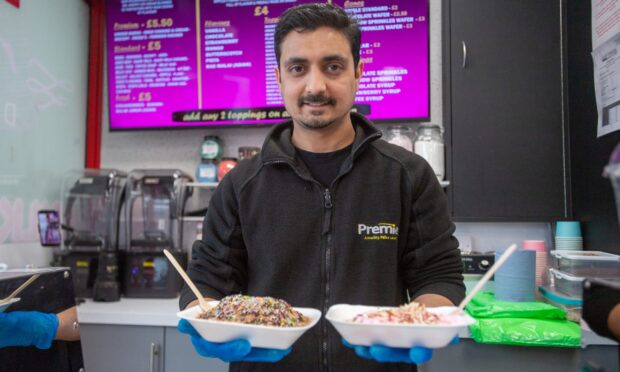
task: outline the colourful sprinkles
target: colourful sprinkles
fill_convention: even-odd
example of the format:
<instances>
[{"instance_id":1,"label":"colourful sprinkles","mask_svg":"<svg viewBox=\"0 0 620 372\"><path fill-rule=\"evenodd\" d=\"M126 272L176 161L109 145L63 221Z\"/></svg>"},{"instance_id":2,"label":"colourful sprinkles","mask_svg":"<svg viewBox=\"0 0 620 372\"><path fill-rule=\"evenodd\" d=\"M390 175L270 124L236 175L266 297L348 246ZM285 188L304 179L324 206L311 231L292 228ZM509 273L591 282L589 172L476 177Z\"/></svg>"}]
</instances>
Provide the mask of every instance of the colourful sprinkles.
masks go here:
<instances>
[{"instance_id":1,"label":"colourful sprinkles","mask_svg":"<svg viewBox=\"0 0 620 372\"><path fill-rule=\"evenodd\" d=\"M292 308L290 304L283 300L270 297L261 297L242 295L238 294L225 297L221 300L218 305L199 315L198 318L258 325L265 325L283 327L297 327L306 325L309 321L307 317Z\"/></svg>"},{"instance_id":2,"label":"colourful sprinkles","mask_svg":"<svg viewBox=\"0 0 620 372\"><path fill-rule=\"evenodd\" d=\"M402 305L398 308L374 311L372 311L356 315L351 321L355 323L372 324L394 323L395 324L437 324L441 322L440 318L438 315L428 312L424 304L412 302L410 304Z\"/></svg>"}]
</instances>

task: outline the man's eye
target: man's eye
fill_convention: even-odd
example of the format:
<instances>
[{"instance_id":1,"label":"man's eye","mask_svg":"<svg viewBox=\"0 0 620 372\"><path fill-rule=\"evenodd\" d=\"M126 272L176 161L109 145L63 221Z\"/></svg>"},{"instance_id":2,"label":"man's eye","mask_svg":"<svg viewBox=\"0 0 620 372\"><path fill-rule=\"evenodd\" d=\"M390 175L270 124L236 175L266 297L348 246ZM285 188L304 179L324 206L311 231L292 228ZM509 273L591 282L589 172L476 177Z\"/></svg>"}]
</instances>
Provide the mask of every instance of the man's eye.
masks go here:
<instances>
[{"instance_id":1,"label":"man's eye","mask_svg":"<svg viewBox=\"0 0 620 372\"><path fill-rule=\"evenodd\" d=\"M339 64L330 64L327 66L327 70L330 72L338 72L343 69L342 68Z\"/></svg>"},{"instance_id":2,"label":"man's eye","mask_svg":"<svg viewBox=\"0 0 620 372\"><path fill-rule=\"evenodd\" d=\"M303 71L303 67L298 65L293 66L289 67L289 72L296 74L298 74L302 72Z\"/></svg>"}]
</instances>

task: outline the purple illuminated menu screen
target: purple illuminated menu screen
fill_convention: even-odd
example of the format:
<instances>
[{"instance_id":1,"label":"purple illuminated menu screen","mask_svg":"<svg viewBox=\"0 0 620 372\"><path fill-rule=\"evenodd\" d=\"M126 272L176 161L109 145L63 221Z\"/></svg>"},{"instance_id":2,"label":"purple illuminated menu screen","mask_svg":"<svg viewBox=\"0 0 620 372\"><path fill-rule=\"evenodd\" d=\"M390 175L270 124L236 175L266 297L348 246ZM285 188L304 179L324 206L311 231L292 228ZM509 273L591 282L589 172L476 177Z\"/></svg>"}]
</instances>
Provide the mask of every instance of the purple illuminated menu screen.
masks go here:
<instances>
[{"instance_id":1,"label":"purple illuminated menu screen","mask_svg":"<svg viewBox=\"0 0 620 372\"><path fill-rule=\"evenodd\" d=\"M111 130L166 128L200 126L253 125L271 124L288 118L281 99L273 70L276 64L273 48L273 35L278 17L289 7L313 1L293 0L271 0L252 1L230 0L107 0L108 65ZM358 1L332 0L358 19L362 32L361 58L364 63L364 72L356 98L354 109L377 121L412 119L423 120L429 118L429 45L428 0L372 0Z\"/></svg>"}]
</instances>

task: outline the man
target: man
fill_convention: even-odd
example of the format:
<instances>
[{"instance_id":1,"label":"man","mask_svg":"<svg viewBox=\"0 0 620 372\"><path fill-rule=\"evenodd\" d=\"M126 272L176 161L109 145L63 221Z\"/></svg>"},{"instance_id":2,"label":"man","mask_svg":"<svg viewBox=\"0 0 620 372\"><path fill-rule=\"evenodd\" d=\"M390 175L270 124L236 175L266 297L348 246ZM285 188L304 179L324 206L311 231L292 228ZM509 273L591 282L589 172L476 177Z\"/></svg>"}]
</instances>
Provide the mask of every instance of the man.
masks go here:
<instances>
[{"instance_id":1,"label":"man","mask_svg":"<svg viewBox=\"0 0 620 372\"><path fill-rule=\"evenodd\" d=\"M360 30L342 9L326 4L309 4L291 8L281 16L275 32L274 41L278 66L275 71L286 108L293 119L273 128L267 137L260 155L241 163L225 177L211 199L203 230L203 240L195 243L189 273L205 297L218 299L234 293L282 298L294 306L319 308L324 314L331 305L341 303L396 306L407 302L407 292L414 300L430 306L453 305L463 298L462 266L457 241L453 236L454 226L449 219L446 198L432 169L422 158L379 139L381 135L362 115L350 113L363 69L360 59ZM231 370L274 371L409 371L430 358L429 350L422 348L396 350L380 346L369 348L344 345L335 329L324 318L297 341L290 353L273 350L252 349L244 339L221 345L202 340L186 322L179 323L181 331L192 334L192 341L201 355L242 362L231 364ZM180 300L181 309L196 304L195 298L185 287ZM406 363L380 364L377 360ZM279 361L273 364L254 361Z\"/></svg>"}]
</instances>

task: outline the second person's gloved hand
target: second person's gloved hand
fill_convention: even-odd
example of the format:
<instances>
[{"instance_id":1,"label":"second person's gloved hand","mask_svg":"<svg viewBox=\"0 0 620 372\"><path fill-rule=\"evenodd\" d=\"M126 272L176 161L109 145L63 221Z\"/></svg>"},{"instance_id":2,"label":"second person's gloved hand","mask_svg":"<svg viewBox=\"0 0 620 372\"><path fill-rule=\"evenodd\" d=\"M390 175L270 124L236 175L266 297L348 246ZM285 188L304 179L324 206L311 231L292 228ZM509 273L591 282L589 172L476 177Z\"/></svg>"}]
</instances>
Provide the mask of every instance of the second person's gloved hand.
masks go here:
<instances>
[{"instance_id":1,"label":"second person's gloved hand","mask_svg":"<svg viewBox=\"0 0 620 372\"><path fill-rule=\"evenodd\" d=\"M52 342L56 335L58 327L58 317L54 314L44 313L36 311L16 311L7 313L0 313L0 347L17 346L33 346L42 349L47 349L51 347Z\"/></svg>"},{"instance_id":2,"label":"second person's gloved hand","mask_svg":"<svg viewBox=\"0 0 620 372\"><path fill-rule=\"evenodd\" d=\"M394 362L419 364L423 364L431 360L433 350L425 347L417 346L410 348L393 348L382 345L362 346L349 344L346 340L342 339L344 345L354 350L358 356L367 359L372 359L378 362ZM456 345L460 339L456 336L449 345Z\"/></svg>"},{"instance_id":3,"label":"second person's gloved hand","mask_svg":"<svg viewBox=\"0 0 620 372\"><path fill-rule=\"evenodd\" d=\"M252 362L278 362L291 352L291 348L283 350L259 348L253 348L247 340L243 339L236 340L224 343L214 343L203 339L187 320L181 319L178 324L178 328L180 332L190 335L193 346L200 355L207 357L218 358L226 362L237 362L241 361Z\"/></svg>"}]
</instances>

